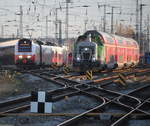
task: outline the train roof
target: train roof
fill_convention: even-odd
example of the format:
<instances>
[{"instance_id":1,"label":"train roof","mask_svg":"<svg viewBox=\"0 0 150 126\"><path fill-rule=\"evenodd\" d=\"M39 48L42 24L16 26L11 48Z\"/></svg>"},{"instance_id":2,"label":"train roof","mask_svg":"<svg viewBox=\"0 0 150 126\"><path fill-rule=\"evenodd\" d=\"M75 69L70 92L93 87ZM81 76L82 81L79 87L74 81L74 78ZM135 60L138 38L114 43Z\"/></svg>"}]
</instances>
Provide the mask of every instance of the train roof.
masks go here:
<instances>
[{"instance_id":1,"label":"train roof","mask_svg":"<svg viewBox=\"0 0 150 126\"><path fill-rule=\"evenodd\" d=\"M97 35L103 39L105 41L101 41L105 44L108 44L106 43L111 44L115 44L115 39L117 43L119 45L127 46L130 46L138 48L138 44L136 40L135 42L135 40L131 38L127 38L122 36L114 35L116 34L111 34L104 32L99 32L95 30L89 30L91 31L87 31L84 35L86 35L91 34L95 36L96 35L97 37Z\"/></svg>"},{"instance_id":2,"label":"train roof","mask_svg":"<svg viewBox=\"0 0 150 126\"><path fill-rule=\"evenodd\" d=\"M8 47L15 46L19 39L15 39L17 40L12 40L4 42L1 42L0 44L0 48Z\"/></svg>"}]
</instances>

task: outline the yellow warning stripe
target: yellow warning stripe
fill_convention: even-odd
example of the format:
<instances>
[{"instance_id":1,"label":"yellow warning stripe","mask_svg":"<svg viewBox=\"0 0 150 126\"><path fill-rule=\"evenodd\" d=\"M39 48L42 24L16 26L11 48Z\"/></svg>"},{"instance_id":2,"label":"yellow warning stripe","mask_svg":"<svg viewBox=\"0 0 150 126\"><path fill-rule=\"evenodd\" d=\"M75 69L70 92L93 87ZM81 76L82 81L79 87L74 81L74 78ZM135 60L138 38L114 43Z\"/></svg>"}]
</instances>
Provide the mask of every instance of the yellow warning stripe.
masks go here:
<instances>
[{"instance_id":1,"label":"yellow warning stripe","mask_svg":"<svg viewBox=\"0 0 150 126\"><path fill-rule=\"evenodd\" d=\"M124 83L120 78L119 82L124 86L127 84L125 83Z\"/></svg>"},{"instance_id":2,"label":"yellow warning stripe","mask_svg":"<svg viewBox=\"0 0 150 126\"><path fill-rule=\"evenodd\" d=\"M126 83L126 77L121 74L119 74L119 77L122 82L123 80L123 83Z\"/></svg>"},{"instance_id":3,"label":"yellow warning stripe","mask_svg":"<svg viewBox=\"0 0 150 126\"><path fill-rule=\"evenodd\" d=\"M68 73L70 70L65 64L64 67L63 71L65 74L69 74Z\"/></svg>"},{"instance_id":4,"label":"yellow warning stripe","mask_svg":"<svg viewBox=\"0 0 150 126\"><path fill-rule=\"evenodd\" d=\"M86 74L87 79L92 80L92 71L87 71Z\"/></svg>"}]
</instances>

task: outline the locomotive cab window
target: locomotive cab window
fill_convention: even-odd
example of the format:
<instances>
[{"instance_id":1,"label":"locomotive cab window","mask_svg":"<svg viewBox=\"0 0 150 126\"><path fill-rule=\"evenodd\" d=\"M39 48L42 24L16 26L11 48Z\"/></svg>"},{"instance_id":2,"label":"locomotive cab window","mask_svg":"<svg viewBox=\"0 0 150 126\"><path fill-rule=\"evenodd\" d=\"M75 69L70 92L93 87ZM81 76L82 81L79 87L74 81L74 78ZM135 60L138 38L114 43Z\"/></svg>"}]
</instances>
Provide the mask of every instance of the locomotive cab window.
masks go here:
<instances>
[{"instance_id":1,"label":"locomotive cab window","mask_svg":"<svg viewBox=\"0 0 150 126\"><path fill-rule=\"evenodd\" d=\"M80 55L83 51L86 52L91 52L92 50L92 54L94 54L95 50L95 48L93 47L82 47L82 45L79 49L79 53Z\"/></svg>"},{"instance_id":2,"label":"locomotive cab window","mask_svg":"<svg viewBox=\"0 0 150 126\"><path fill-rule=\"evenodd\" d=\"M31 44L32 42L31 41L26 39L23 39L19 41L18 44L18 52L31 52L32 51L32 47L31 49L32 46Z\"/></svg>"}]
</instances>

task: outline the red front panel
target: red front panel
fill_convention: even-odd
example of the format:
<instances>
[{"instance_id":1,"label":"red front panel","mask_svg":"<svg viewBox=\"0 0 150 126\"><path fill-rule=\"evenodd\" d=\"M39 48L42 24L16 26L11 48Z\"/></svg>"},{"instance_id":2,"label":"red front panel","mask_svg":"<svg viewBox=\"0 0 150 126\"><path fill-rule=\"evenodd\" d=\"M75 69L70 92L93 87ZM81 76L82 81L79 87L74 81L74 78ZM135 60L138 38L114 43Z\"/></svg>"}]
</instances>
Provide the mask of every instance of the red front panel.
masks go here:
<instances>
[{"instance_id":1,"label":"red front panel","mask_svg":"<svg viewBox=\"0 0 150 126\"><path fill-rule=\"evenodd\" d=\"M35 63L35 55L15 55L15 63L19 62L17 61L24 63L22 64L26 64L29 60L33 62L31 63Z\"/></svg>"}]
</instances>

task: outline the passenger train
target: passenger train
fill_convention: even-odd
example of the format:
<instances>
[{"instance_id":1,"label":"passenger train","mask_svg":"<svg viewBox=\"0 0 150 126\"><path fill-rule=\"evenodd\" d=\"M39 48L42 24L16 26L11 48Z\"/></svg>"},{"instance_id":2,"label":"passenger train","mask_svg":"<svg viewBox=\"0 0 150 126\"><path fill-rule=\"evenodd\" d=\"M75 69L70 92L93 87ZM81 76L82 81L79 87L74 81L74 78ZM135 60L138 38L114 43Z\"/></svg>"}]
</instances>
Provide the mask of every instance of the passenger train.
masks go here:
<instances>
[{"instance_id":1,"label":"passenger train","mask_svg":"<svg viewBox=\"0 0 150 126\"><path fill-rule=\"evenodd\" d=\"M134 40L130 38L127 38L112 34L104 33L105 32L100 32L93 30L89 31L88 31L83 35L78 37L76 44L75 42L73 57L73 67L75 70L83 72L90 69L91 70L99 70L109 68L107 69L112 69L118 67L122 67L127 66L134 65L138 64L139 60L139 47L138 43Z\"/></svg>"},{"instance_id":2,"label":"passenger train","mask_svg":"<svg viewBox=\"0 0 150 126\"><path fill-rule=\"evenodd\" d=\"M61 47L57 46L53 46L45 44L43 44L39 41L34 41L27 39L21 39L16 43L15 50L15 64L19 66L29 65L39 65L44 66L56 64L59 66L60 66L67 63L67 47L63 46Z\"/></svg>"},{"instance_id":3,"label":"passenger train","mask_svg":"<svg viewBox=\"0 0 150 126\"><path fill-rule=\"evenodd\" d=\"M17 38L16 40L12 40L5 42L1 42L0 45L0 65L14 65L15 63L14 57L15 53L15 47L16 43L18 40Z\"/></svg>"},{"instance_id":4,"label":"passenger train","mask_svg":"<svg viewBox=\"0 0 150 126\"><path fill-rule=\"evenodd\" d=\"M66 46L57 46L53 44L53 45L49 43L45 43L37 40L23 39L16 39L18 40L13 40L6 42L4 42L0 43L0 65L16 65L19 67L21 66L25 67L30 66L49 66L54 64L60 66L67 64L68 56L68 50Z\"/></svg>"}]
</instances>

